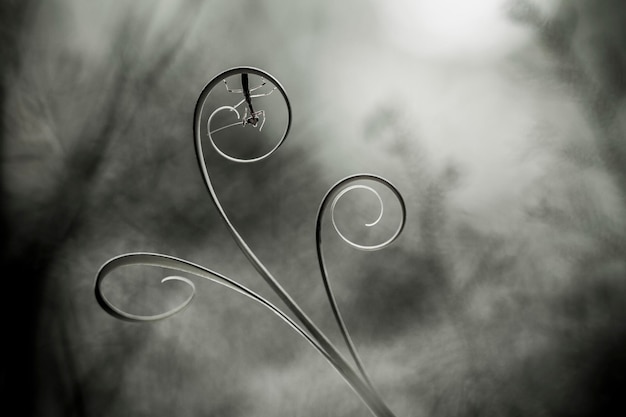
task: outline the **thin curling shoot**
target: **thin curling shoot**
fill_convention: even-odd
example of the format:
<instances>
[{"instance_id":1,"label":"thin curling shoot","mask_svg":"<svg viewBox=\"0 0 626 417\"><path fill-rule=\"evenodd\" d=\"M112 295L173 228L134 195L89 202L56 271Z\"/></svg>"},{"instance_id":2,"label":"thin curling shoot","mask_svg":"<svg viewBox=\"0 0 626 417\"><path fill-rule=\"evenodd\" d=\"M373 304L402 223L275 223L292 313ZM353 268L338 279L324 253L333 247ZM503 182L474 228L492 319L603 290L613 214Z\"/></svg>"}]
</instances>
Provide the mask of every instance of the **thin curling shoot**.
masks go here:
<instances>
[{"instance_id":1,"label":"thin curling shoot","mask_svg":"<svg viewBox=\"0 0 626 417\"><path fill-rule=\"evenodd\" d=\"M160 282L179 281L189 286L192 291L188 298L172 309L156 315L136 315L122 310L107 299L102 289L102 281L115 270L124 266L143 266L163 268L202 278L224 286L261 304L282 320L321 354L360 398L375 417L395 417L392 412L371 383L358 357L339 314L326 277L326 272L321 251L320 228L322 215L333 194L341 187L352 181L365 179L378 182L390 188L399 200L402 208L402 222L390 240L371 247L347 242L360 249L371 250L382 248L393 242L403 229L406 216L404 202L398 191L385 179L369 174L362 174L346 178L334 186L323 199L317 219L318 254L325 282L333 308L358 369L354 369L352 365L298 304L255 254L228 216L219 200L211 179L203 147L204 135L208 135L210 143L216 153L234 163L254 163L269 157L281 146L288 134L291 123L291 107L285 90L276 79L264 71L251 67L236 67L218 74L203 89L196 103L193 126L195 151L201 175L211 200L235 242L246 258L286 308L286 313L258 294L225 275L186 260L163 254L143 252L123 254L106 262L97 273L94 289L96 300L105 312L118 319L138 322L153 321L170 317L188 307L196 295L194 283L189 279L172 274ZM254 110L252 98L268 96L275 90L282 96L286 113L285 124L277 142L268 150L259 156L245 157L236 157L221 150L214 141L213 134L239 125L257 127L259 132L265 123L265 110ZM221 84L225 85L227 93L243 94L243 99L235 105L206 106L207 98L212 90ZM372 222L366 223L367 228L377 225L383 217L383 200L375 190L359 185L352 185L340 193L333 203L333 210L338 198L350 191L361 187L374 192L380 204L379 216ZM237 75L241 77L242 90L230 89L226 79ZM261 79L260 86L250 88L249 73ZM267 93L250 94L264 87L268 82L275 87ZM237 122L228 124L223 116L232 116L234 112ZM213 129L212 122L219 112L218 124L226 123ZM236 108L246 103L243 116ZM253 129L238 129L244 132ZM204 116L205 105L208 115Z\"/></svg>"},{"instance_id":2,"label":"thin curling shoot","mask_svg":"<svg viewBox=\"0 0 626 417\"><path fill-rule=\"evenodd\" d=\"M335 197L333 198L330 206L331 222L335 231L341 239L349 245L357 249L367 251L373 251L383 249L395 241L401 233L405 225L406 219L406 209L404 201L401 195L394 185L385 179L371 174L361 174L349 177L339 182L329 190L323 201L318 214L318 223L320 223L324 214L325 208L331 196L336 193ZM383 200L379 192L371 186L360 184L346 185L361 180L370 180L382 184L393 192L399 203L401 210L401 218L397 228L391 237L380 243L372 245L365 245L357 243L347 237L339 228L335 215L337 203L347 194L352 191L360 189L370 192L376 197L379 207L379 212L377 218L373 221L369 223L365 223L365 227L373 227L380 223L385 213Z\"/></svg>"},{"instance_id":3,"label":"thin curling shoot","mask_svg":"<svg viewBox=\"0 0 626 417\"><path fill-rule=\"evenodd\" d=\"M406 221L406 207L403 197L394 185L384 178L371 174L357 174L343 179L337 183L326 193L318 210L316 226L316 245L318 261L323 282L332 311L341 333L352 358L363 380L372 392L377 393L367 373L347 328L340 311L330 283L322 246L322 229L323 219L330 203L331 218L334 229L341 239L356 249L367 251L373 251L382 249L394 242L403 231ZM384 213L384 204L380 193L373 187L361 184L351 184L360 181L370 181L378 183L389 189L397 199L401 210L400 222L391 237L381 243L373 245L363 245L356 243L349 239L339 230L335 217L335 209L339 200L349 192L360 189L373 193L379 202L379 213L377 218L372 222L364 224L368 228L376 225L382 220Z\"/></svg>"}]
</instances>

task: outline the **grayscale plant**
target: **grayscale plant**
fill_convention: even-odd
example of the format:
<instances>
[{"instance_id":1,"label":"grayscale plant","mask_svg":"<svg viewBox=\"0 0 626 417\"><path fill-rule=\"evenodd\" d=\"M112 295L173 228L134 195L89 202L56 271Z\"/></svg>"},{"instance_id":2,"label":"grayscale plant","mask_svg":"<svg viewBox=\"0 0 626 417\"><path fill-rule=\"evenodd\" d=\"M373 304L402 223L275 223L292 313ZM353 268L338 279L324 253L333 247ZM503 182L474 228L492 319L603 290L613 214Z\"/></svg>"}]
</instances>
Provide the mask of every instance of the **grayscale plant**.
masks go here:
<instances>
[{"instance_id":1,"label":"grayscale plant","mask_svg":"<svg viewBox=\"0 0 626 417\"><path fill-rule=\"evenodd\" d=\"M403 230L406 220L406 208L403 198L394 185L382 177L371 174L352 175L337 182L324 196L317 212L316 227L317 256L323 282L333 313L353 361L349 363L336 347L287 292L254 253L228 217L217 196L207 168L202 142L207 137L214 151L231 162L250 163L262 160L270 156L281 146L288 135L292 119L290 102L282 85L267 72L251 67L236 67L223 72L212 79L201 92L195 108L193 129L195 150L201 174L212 201L236 243L252 265L297 320L293 319L269 301L232 279L215 271L182 259L163 254L142 252L124 254L108 260L98 271L95 282L95 297L100 306L114 318L135 322L148 322L167 318L186 308L195 297L195 284L187 277L173 275L163 278L162 282L175 280L187 284L193 291L181 304L163 313L154 315L138 315L127 312L114 305L103 293L102 282L112 272L121 267L133 265L159 267L207 279L236 291L263 305L281 319L305 339L334 367L376 417L389 417L394 415L379 395L366 372L342 317L329 281L323 250L322 227L325 214L330 209L331 222L336 232L343 241L357 249L367 251L379 250L393 243ZM351 191L363 190L373 194L380 205L377 219L364 225L370 228L380 223L383 216L383 199L376 187L388 189L397 200L401 217L391 237L381 243L359 244L340 230L335 217L335 209L341 198ZM231 143L243 136L256 137L252 151L246 151L241 155L233 152L241 147ZM277 137L277 141L262 149L267 137ZM240 88L232 87L239 84Z\"/></svg>"}]
</instances>

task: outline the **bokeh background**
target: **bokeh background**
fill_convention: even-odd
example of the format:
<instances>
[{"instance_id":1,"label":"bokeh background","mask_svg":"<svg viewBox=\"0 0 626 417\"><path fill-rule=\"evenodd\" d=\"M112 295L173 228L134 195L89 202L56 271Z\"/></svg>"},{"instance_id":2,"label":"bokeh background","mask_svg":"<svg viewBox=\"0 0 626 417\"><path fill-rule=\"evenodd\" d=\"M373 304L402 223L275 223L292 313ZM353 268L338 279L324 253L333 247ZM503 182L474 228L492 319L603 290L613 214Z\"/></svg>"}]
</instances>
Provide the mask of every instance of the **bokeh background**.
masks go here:
<instances>
[{"instance_id":1,"label":"bokeh background","mask_svg":"<svg viewBox=\"0 0 626 417\"><path fill-rule=\"evenodd\" d=\"M252 248L311 317L340 345L316 264L314 240L315 213L323 194L341 177L364 171L382 175L396 184L408 202L407 228L399 240L382 252L362 253L343 245L330 229L326 230L329 270L337 298L364 362L383 398L398 416L580 416L624 414L623 390L626 371L626 211L626 3L620 0L519 0L221 1L155 1L5 0L0 6L2 190L2 401L12 414L27 416L364 416L368 411L325 360L281 321L243 297L209 282L196 282L198 293L192 307L167 320L146 325L115 320L100 309L92 295L95 272L108 258L130 251L153 251L178 256L222 272L275 301L274 297L234 245L205 192L192 148L192 115L200 91L215 74L237 65L257 66L272 73L288 91L294 113L291 136L271 159L242 167L209 155L209 164L221 201ZM106 284L112 299L135 312L158 312L185 295L185 288L159 286L160 271L141 269Z\"/></svg>"}]
</instances>

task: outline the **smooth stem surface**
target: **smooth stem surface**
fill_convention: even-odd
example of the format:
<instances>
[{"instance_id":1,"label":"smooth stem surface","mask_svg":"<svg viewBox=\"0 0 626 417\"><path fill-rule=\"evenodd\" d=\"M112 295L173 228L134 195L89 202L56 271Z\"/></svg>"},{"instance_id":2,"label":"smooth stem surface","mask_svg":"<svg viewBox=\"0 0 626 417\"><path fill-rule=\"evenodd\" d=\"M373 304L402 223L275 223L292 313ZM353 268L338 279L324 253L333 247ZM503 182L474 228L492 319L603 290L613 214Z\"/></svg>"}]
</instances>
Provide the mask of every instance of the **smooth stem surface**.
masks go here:
<instances>
[{"instance_id":1,"label":"smooth stem surface","mask_svg":"<svg viewBox=\"0 0 626 417\"><path fill-rule=\"evenodd\" d=\"M341 234L334 222L334 208L336 201L345 194L345 190L338 194L333 201L330 211L333 216L333 226L344 242L357 249L367 251L372 251L381 249L392 243L399 236L403 229L406 221L406 205L401 195L393 184L381 177L370 174L357 174L352 176L345 178L338 182L326 193L319 207L316 219L316 245L319 267L326 292L335 318L345 342L354 361L364 380L369 386L372 391L376 391L367 373L345 324L337 303L329 280L323 251L322 236L322 227L324 215L327 211L332 196L336 193L338 189L351 182L362 180L367 180L380 183L389 188L398 199L402 212L401 222L392 237L382 243L377 245L367 246L357 244L351 241ZM375 225L381 219L383 212L383 203L381 197L375 190L370 187L356 185L346 190L361 188L368 190L374 193L381 205L381 210L378 218L375 222L365 225L368 226Z\"/></svg>"},{"instance_id":2,"label":"smooth stem surface","mask_svg":"<svg viewBox=\"0 0 626 417\"><path fill-rule=\"evenodd\" d=\"M335 347L278 282L257 257L237 231L225 212L218 199L209 176L202 150L199 113L194 120L194 132L196 152L198 161L206 187L216 208L236 243L253 266L270 287L274 291L297 318L326 353L327 359L365 403L373 414L378 417L396 417L369 384L360 378Z\"/></svg>"}]
</instances>

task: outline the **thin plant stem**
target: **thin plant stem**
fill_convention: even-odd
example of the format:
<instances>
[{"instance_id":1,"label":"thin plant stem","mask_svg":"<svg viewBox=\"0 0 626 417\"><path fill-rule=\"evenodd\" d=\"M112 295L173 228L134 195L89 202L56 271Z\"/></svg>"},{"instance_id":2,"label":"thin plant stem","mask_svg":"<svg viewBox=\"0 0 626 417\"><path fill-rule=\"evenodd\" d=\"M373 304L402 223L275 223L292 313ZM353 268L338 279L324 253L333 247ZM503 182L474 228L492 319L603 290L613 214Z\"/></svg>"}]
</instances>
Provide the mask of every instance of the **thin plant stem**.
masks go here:
<instances>
[{"instance_id":1,"label":"thin plant stem","mask_svg":"<svg viewBox=\"0 0 626 417\"><path fill-rule=\"evenodd\" d=\"M345 237L339 230L334 221L334 208L336 203L345 193L343 192L339 194L332 200L331 213L333 216L333 226L341 238L351 246L361 250L371 251L381 249L392 243L399 236L403 229L406 221L406 205L401 195L393 184L381 177L370 174L358 174L345 178L338 182L326 193L319 207L316 219L316 245L318 261L321 274L324 285L331 307L333 313L342 335L352 357L360 373L364 380L374 392L375 389L367 373L350 335L335 298L329 279L322 246L322 230L323 220L332 196L341 188L351 182L362 180L367 180L377 182L384 185L392 191L398 200L401 208L402 214L401 220L398 227L393 235L389 239L382 243L377 245L367 246L356 244ZM358 188L363 188L372 192L376 195L381 205L380 216L373 222L365 226L373 226L382 218L383 210L383 204L379 194L373 188L364 186L358 186ZM351 188L347 188L347 190L355 189L356 185Z\"/></svg>"},{"instance_id":2,"label":"thin plant stem","mask_svg":"<svg viewBox=\"0 0 626 417\"><path fill-rule=\"evenodd\" d=\"M223 126L209 133L209 139L217 153L233 162L248 163L262 160L274 153L285 140L291 124L291 107L284 88L270 75L253 67L238 67L223 72L208 83L201 93L194 110L194 145L201 174L212 201L235 242L251 264L295 317L296 321L266 299L226 276L191 262L168 255L143 252L124 254L109 260L98 271L95 282L94 291L97 302L110 315L118 319L136 322L154 321L167 318L185 309L194 299L196 292L194 283L186 277L168 276L161 282L178 281L190 286L193 291L181 304L163 313L152 315L139 315L123 311L110 302L103 293L101 286L105 277L118 268L131 265L154 266L195 275L227 287L254 300L273 312L313 346L332 366L360 398L375 417L395 417L391 411L374 388L357 353L340 313L329 283L322 250L321 229L322 220L331 196L342 186L351 181L370 180L387 186L399 199L402 211L402 221L392 238L378 245L364 246L353 243L339 232L334 219L334 208L337 200L347 192L355 188L365 188L375 193L381 206L380 215L375 222L366 225L373 226L382 218L383 210L382 200L376 191L370 187L359 185L350 186L339 192L333 201L331 207L333 225L343 240L360 250L375 250L386 246L395 240L404 227L406 212L403 199L394 186L383 178L369 174L361 174L349 177L339 182L326 194L319 208L316 227L316 238L319 263L324 283L335 317L358 371L354 369L326 336L279 283L250 248L228 217L218 198L209 175L202 147L201 118L205 100L213 87L231 75L252 73L271 81L280 92L285 100L289 118L281 139L271 151L259 157L248 159L241 159L229 156L220 151L212 140L210 134L234 125ZM230 106L225 106L214 111L211 117L218 111Z\"/></svg>"},{"instance_id":3,"label":"thin plant stem","mask_svg":"<svg viewBox=\"0 0 626 417\"><path fill-rule=\"evenodd\" d=\"M336 348L273 276L248 245L236 229L219 201L208 172L203 150L201 129L202 125L201 118L205 100L215 82L209 82L199 96L194 113L194 143L198 163L205 185L213 203L238 247L268 285L300 322L317 342L333 366L367 406L376 417L393 417L394 415L375 390L356 373ZM283 87L271 76L265 75L265 77L275 84L285 99L289 114L291 114L291 109L289 101ZM261 70L252 68L245 68L247 72L257 73ZM214 78L223 79L232 69ZM290 119L283 135L283 139L287 135L290 125ZM264 156L268 156L277 150L278 146Z\"/></svg>"},{"instance_id":4,"label":"thin plant stem","mask_svg":"<svg viewBox=\"0 0 626 417\"><path fill-rule=\"evenodd\" d=\"M132 322L141 322L156 321L168 318L184 310L190 305L196 294L196 288L192 281L184 277L170 276L163 279L161 283L174 280L182 282L191 287L192 293L179 305L163 313L152 315L139 315L126 312L117 307L107 299L102 290L102 284L105 278L117 269L126 266L149 266L165 268L198 276L224 286L248 297L264 306L283 320L306 340L327 359L331 360L319 344L292 319L270 302L253 291L224 275L186 260L163 254L142 252L124 254L113 258L106 262L97 273L94 289L96 299L101 308L114 317L121 320Z\"/></svg>"}]
</instances>

